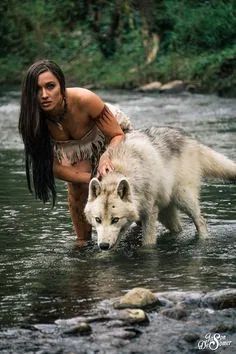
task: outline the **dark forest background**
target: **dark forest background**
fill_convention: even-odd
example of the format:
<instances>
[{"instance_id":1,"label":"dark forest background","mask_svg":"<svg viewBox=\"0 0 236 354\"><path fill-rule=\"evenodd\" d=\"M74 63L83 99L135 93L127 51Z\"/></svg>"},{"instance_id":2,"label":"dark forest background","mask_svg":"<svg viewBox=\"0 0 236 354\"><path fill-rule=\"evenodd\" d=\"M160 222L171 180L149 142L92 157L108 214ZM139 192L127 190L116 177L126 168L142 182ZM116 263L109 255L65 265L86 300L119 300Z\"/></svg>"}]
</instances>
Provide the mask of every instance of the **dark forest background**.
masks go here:
<instances>
[{"instance_id":1,"label":"dark forest background","mask_svg":"<svg viewBox=\"0 0 236 354\"><path fill-rule=\"evenodd\" d=\"M1 16L0 27L0 81L2 85L19 84L26 69L35 59L48 58L55 60L64 70L68 83L83 86L103 88L133 88L152 81L166 82L171 80L180 79L195 85L200 92L216 92L230 96L236 96L236 0L230 0L135 0L30 0L1 0L0 9Z\"/></svg>"}]
</instances>

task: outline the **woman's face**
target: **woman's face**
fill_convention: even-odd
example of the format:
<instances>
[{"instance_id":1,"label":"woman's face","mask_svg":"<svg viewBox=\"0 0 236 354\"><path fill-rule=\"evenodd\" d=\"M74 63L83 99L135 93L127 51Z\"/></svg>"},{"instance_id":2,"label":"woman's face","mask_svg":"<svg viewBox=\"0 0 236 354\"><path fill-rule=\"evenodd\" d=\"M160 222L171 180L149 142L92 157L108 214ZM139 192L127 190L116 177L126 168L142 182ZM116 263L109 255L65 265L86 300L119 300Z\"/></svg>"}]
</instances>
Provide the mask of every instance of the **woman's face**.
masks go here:
<instances>
[{"instance_id":1,"label":"woman's face","mask_svg":"<svg viewBox=\"0 0 236 354\"><path fill-rule=\"evenodd\" d=\"M62 96L60 84L58 80L55 75L54 75L49 71L45 71L47 72L44 72L38 76L38 101L40 106L43 111L48 112L56 112L61 109L61 106L63 102L63 98Z\"/></svg>"}]
</instances>

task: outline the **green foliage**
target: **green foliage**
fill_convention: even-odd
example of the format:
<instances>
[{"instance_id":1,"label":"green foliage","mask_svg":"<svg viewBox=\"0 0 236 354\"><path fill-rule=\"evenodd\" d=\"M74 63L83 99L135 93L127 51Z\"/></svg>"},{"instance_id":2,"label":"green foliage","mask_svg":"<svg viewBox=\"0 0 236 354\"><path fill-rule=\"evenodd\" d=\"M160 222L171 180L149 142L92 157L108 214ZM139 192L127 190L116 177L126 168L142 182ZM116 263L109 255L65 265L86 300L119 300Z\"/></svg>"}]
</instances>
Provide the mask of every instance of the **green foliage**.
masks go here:
<instances>
[{"instance_id":1,"label":"green foliage","mask_svg":"<svg viewBox=\"0 0 236 354\"><path fill-rule=\"evenodd\" d=\"M152 80L163 80L180 79L196 82L205 90L229 90L235 83L235 67L236 9L235 0L147 0L95 0L91 1L83 0L21 0L2 0L0 6L1 19L0 24L0 83L18 83L21 79L22 73L34 60L45 57L55 60L64 69L69 82L82 85L92 85L102 87L134 87ZM147 57L153 46L151 39L154 32L160 36L160 47L156 57L148 64ZM230 68L225 71L225 67Z\"/></svg>"},{"instance_id":2,"label":"green foliage","mask_svg":"<svg viewBox=\"0 0 236 354\"><path fill-rule=\"evenodd\" d=\"M234 1L225 1L219 0L217 1L197 1L193 2L185 1L169 1L170 4L173 4L173 7L169 7L168 12L171 19L174 24L169 43L171 50L177 50L181 49L199 52L206 50L212 51L221 49L235 42L236 34L236 9Z\"/></svg>"}]
</instances>

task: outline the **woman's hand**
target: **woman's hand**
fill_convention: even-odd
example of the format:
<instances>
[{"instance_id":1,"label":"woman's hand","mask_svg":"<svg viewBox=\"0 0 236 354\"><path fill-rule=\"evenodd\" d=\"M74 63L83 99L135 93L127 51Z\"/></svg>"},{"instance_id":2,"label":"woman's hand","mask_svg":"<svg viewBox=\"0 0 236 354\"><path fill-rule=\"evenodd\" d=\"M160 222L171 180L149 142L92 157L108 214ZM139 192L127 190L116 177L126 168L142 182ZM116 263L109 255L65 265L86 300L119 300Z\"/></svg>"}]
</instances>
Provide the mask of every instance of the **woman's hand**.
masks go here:
<instances>
[{"instance_id":1,"label":"woman's hand","mask_svg":"<svg viewBox=\"0 0 236 354\"><path fill-rule=\"evenodd\" d=\"M98 169L97 170L97 178L101 177L114 170L114 168L111 161L109 157L105 152L101 157L99 161Z\"/></svg>"}]
</instances>

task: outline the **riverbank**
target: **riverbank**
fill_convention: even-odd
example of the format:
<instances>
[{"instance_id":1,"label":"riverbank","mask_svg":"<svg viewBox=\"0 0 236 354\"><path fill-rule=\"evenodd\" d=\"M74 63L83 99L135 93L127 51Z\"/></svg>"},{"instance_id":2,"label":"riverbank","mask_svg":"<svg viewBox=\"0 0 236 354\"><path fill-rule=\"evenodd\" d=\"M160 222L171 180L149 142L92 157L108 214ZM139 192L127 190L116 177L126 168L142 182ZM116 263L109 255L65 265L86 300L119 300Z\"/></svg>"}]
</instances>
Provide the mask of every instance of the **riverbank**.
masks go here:
<instances>
[{"instance_id":1,"label":"riverbank","mask_svg":"<svg viewBox=\"0 0 236 354\"><path fill-rule=\"evenodd\" d=\"M160 53L154 62L147 64L143 58L140 58L140 62L135 61L132 55L127 59L126 53L118 53L114 57L105 60L98 52L93 56L87 57L85 53L80 53L76 59L65 62L61 59L57 61L64 70L67 80L68 85L75 85L82 86L92 89L124 89L135 90L140 87L149 83L158 81L163 85L174 80L181 80L184 84L182 88L194 93L215 94L225 97L236 97L236 46L224 50L213 53L202 53L198 55L186 53L171 53L164 55ZM20 85L24 70L28 67L19 61L17 65L14 65L15 58L5 63L0 63L0 81L2 85ZM154 91L159 91L159 89L154 89Z\"/></svg>"},{"instance_id":2,"label":"riverbank","mask_svg":"<svg viewBox=\"0 0 236 354\"><path fill-rule=\"evenodd\" d=\"M164 55L160 54L153 63L146 64L145 61L138 63L131 58L130 60L125 59L125 55L121 55L106 61L99 56L94 60L86 62L86 58L81 57L79 60L73 61L68 64L64 65L65 72L71 83L84 85L89 88L104 89L136 89L151 82L159 81L163 84L175 80L180 80L184 82L186 87L190 88L190 92L201 93L216 94L220 96L229 97L236 97L236 46L227 50L219 51L215 53L202 53L198 55L186 53L172 53Z\"/></svg>"}]
</instances>

